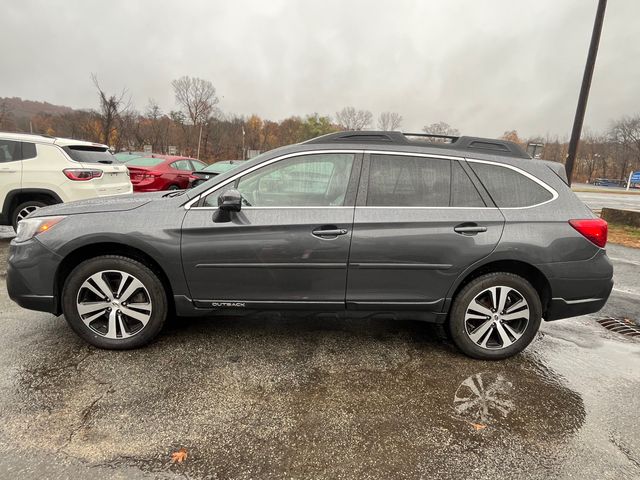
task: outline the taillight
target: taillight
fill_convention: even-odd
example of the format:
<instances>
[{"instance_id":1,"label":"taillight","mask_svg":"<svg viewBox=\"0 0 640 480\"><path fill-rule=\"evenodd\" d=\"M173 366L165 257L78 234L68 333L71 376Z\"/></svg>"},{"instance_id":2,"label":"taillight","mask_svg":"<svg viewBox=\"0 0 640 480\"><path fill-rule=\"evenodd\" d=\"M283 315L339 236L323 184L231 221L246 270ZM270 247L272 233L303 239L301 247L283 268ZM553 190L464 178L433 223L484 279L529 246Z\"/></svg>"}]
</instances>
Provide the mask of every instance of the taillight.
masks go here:
<instances>
[{"instance_id":1,"label":"taillight","mask_svg":"<svg viewBox=\"0 0 640 480\"><path fill-rule=\"evenodd\" d=\"M604 248L607 242L608 229L608 225L606 221L600 218L594 219L575 219L569 220L569 224L586 238L599 247Z\"/></svg>"},{"instance_id":2,"label":"taillight","mask_svg":"<svg viewBox=\"0 0 640 480\"><path fill-rule=\"evenodd\" d=\"M70 180L77 181L86 181L91 180L95 178L99 178L103 175L103 171L99 169L69 168L71 169L64 169L63 172Z\"/></svg>"}]
</instances>

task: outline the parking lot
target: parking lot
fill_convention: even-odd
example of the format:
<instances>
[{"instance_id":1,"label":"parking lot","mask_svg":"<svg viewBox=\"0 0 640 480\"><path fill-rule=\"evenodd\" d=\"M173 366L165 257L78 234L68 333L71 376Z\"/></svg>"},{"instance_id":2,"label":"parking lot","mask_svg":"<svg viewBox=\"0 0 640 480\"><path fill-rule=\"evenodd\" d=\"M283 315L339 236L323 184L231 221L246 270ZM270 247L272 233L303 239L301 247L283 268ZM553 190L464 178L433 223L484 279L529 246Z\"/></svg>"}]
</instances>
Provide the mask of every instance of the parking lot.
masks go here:
<instances>
[{"instance_id":1,"label":"parking lot","mask_svg":"<svg viewBox=\"0 0 640 480\"><path fill-rule=\"evenodd\" d=\"M330 321L271 316L171 321L161 338L148 348L125 352L103 351L87 346L68 329L63 318L20 309L7 298L4 277L0 277L0 309L3 325L0 349L0 477L66 478L70 476L105 478L340 478L502 478L507 471L514 478L634 478L640 476L640 399L640 340L606 330L590 316L544 324L539 336L523 355L501 362L478 362L461 355L432 328L420 322L366 321ZM640 252L613 245L608 248L616 269L616 287L606 308L597 316L637 314L640 291L635 276L640 263ZM171 463L171 453L184 447L189 455L184 463ZM2 241L1 259L4 264L7 242Z\"/></svg>"},{"instance_id":2,"label":"parking lot","mask_svg":"<svg viewBox=\"0 0 640 480\"><path fill-rule=\"evenodd\" d=\"M640 191L636 190L632 190L628 192L621 188L609 187L595 187L588 185L575 185L574 188L578 190L576 193L580 199L592 209L598 211L605 207L610 208L634 210L640 210Z\"/></svg>"}]
</instances>

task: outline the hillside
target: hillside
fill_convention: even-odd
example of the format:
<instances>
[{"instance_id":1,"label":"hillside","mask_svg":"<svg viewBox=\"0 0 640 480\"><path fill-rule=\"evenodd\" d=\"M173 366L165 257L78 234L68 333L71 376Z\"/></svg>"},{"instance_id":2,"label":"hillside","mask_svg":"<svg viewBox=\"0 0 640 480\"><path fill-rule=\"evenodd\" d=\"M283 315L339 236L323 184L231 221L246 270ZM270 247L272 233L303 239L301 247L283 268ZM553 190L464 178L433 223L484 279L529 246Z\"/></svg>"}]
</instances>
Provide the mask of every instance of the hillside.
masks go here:
<instances>
[{"instance_id":1,"label":"hillside","mask_svg":"<svg viewBox=\"0 0 640 480\"><path fill-rule=\"evenodd\" d=\"M38 114L44 114L59 115L72 112L75 110L65 106L50 104L52 103L28 100L24 100L18 97L8 97L4 98L0 97L0 105L4 103L7 112L11 113L16 119L25 118L29 119Z\"/></svg>"}]
</instances>

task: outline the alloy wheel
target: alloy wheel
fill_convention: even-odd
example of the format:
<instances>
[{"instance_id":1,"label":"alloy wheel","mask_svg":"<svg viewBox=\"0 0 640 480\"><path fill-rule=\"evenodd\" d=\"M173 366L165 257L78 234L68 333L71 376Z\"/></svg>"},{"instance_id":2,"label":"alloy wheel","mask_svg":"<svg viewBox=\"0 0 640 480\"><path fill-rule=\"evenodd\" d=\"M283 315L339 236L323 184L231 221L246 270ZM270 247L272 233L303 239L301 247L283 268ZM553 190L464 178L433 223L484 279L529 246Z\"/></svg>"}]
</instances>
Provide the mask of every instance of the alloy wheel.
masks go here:
<instances>
[{"instance_id":1,"label":"alloy wheel","mask_svg":"<svg viewBox=\"0 0 640 480\"><path fill-rule=\"evenodd\" d=\"M19 222L25 218L30 214L40 208L40 207L32 205L21 209L18 213L17 216L17 222L15 223Z\"/></svg>"},{"instance_id":2,"label":"alloy wheel","mask_svg":"<svg viewBox=\"0 0 640 480\"><path fill-rule=\"evenodd\" d=\"M79 289L76 302L78 313L84 324L95 333L109 339L124 339L140 333L150 320L152 312L152 303L148 290L140 280L131 274L117 270L105 270L93 274L86 279Z\"/></svg>"},{"instance_id":3,"label":"alloy wheel","mask_svg":"<svg viewBox=\"0 0 640 480\"><path fill-rule=\"evenodd\" d=\"M525 298L520 292L513 288L505 286L494 286L484 290L474 297L468 306L465 315L465 330L469 338L477 345L483 348L493 350L506 348L514 344L525 332L530 319L530 311L529 306Z\"/></svg>"}]
</instances>

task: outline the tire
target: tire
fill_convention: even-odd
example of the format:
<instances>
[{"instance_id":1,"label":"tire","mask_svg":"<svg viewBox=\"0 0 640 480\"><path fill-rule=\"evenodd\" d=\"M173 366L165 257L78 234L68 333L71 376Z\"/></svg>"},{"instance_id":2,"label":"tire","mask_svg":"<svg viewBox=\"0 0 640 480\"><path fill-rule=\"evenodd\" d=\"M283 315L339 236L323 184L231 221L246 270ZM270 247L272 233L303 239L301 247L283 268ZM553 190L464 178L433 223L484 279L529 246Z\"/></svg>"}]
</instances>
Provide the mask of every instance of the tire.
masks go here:
<instances>
[{"instance_id":1,"label":"tire","mask_svg":"<svg viewBox=\"0 0 640 480\"><path fill-rule=\"evenodd\" d=\"M20 204L12 211L11 217L12 225L15 231L17 231L17 226L18 222L28 214L37 209L49 205L41 201L31 200Z\"/></svg>"},{"instance_id":2,"label":"tire","mask_svg":"<svg viewBox=\"0 0 640 480\"><path fill-rule=\"evenodd\" d=\"M452 341L465 354L473 358L485 360L501 360L517 354L526 348L535 337L541 322L542 307L538 293L526 279L511 273L497 272L484 275L473 280L462 289L455 298L449 315L448 326ZM502 304L503 310L499 311Z\"/></svg>"},{"instance_id":3,"label":"tire","mask_svg":"<svg viewBox=\"0 0 640 480\"><path fill-rule=\"evenodd\" d=\"M181 188L177 185L173 184L171 185L166 189L169 191L179 190Z\"/></svg>"},{"instance_id":4,"label":"tire","mask_svg":"<svg viewBox=\"0 0 640 480\"><path fill-rule=\"evenodd\" d=\"M164 287L157 275L143 263L126 257L111 255L106 255L87 260L79 264L67 277L62 293L62 308L66 319L71 328L85 341L99 348L121 350L141 347L151 342L161 331L167 316L168 304ZM102 299L98 294L106 293ZM80 309L85 310L81 315Z\"/></svg>"}]
</instances>

